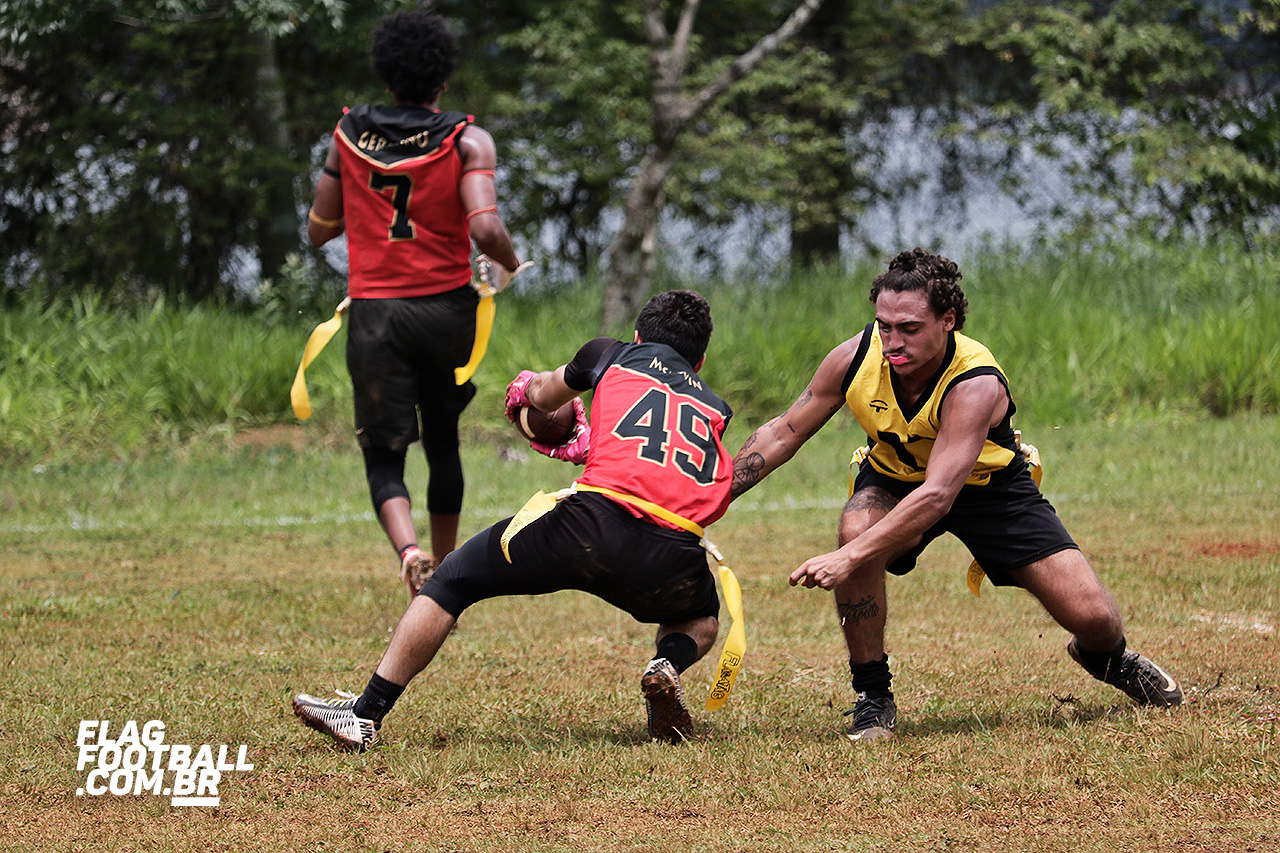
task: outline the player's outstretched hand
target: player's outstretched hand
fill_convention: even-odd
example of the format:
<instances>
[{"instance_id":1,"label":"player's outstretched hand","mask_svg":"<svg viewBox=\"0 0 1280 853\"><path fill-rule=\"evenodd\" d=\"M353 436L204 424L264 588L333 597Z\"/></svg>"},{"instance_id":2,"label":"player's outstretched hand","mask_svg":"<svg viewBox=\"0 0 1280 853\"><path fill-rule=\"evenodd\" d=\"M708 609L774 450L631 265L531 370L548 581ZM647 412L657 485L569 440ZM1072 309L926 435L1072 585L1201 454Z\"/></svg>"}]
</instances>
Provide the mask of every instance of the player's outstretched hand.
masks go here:
<instances>
[{"instance_id":1,"label":"player's outstretched hand","mask_svg":"<svg viewBox=\"0 0 1280 853\"><path fill-rule=\"evenodd\" d=\"M483 295L492 295L504 291L516 276L533 265L533 261L526 261L518 266L515 270L509 270L483 253L476 257L477 274L481 285L479 289Z\"/></svg>"},{"instance_id":2,"label":"player's outstretched hand","mask_svg":"<svg viewBox=\"0 0 1280 853\"><path fill-rule=\"evenodd\" d=\"M516 423L518 416L518 410L523 407L533 406L527 395L528 384L537 375L534 371L522 370L512 382L507 386L505 402L505 415L512 424Z\"/></svg>"},{"instance_id":3,"label":"player's outstretched hand","mask_svg":"<svg viewBox=\"0 0 1280 853\"><path fill-rule=\"evenodd\" d=\"M789 582L791 586L803 586L807 588L820 587L828 590L832 589L852 573L853 566L840 551L836 551L810 558L790 575Z\"/></svg>"},{"instance_id":4,"label":"player's outstretched hand","mask_svg":"<svg viewBox=\"0 0 1280 853\"><path fill-rule=\"evenodd\" d=\"M575 427L573 435L567 442L561 445L547 445L530 441L530 448L552 458L577 464L585 464L588 455L591 436L591 428L585 412L585 407L579 397L572 400L575 419Z\"/></svg>"}]
</instances>

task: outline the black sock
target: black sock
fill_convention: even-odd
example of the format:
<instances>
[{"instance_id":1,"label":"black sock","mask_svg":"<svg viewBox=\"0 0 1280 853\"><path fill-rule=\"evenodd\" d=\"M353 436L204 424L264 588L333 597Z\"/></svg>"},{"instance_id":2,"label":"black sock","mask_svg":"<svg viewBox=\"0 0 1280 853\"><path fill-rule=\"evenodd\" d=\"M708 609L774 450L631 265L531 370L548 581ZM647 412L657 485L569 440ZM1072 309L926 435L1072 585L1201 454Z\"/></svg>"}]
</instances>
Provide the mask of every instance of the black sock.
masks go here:
<instances>
[{"instance_id":1,"label":"black sock","mask_svg":"<svg viewBox=\"0 0 1280 853\"><path fill-rule=\"evenodd\" d=\"M1102 679L1110 672L1117 671L1122 661L1127 645L1123 635L1118 646L1110 652L1099 652L1086 649L1081 646L1077 636L1076 641L1076 652L1083 668L1096 678Z\"/></svg>"},{"instance_id":2,"label":"black sock","mask_svg":"<svg viewBox=\"0 0 1280 853\"><path fill-rule=\"evenodd\" d=\"M395 684L374 673L363 693L356 701L353 710L357 717L372 720L376 723L380 723L385 716L392 708L404 690L404 686Z\"/></svg>"},{"instance_id":3,"label":"black sock","mask_svg":"<svg viewBox=\"0 0 1280 853\"><path fill-rule=\"evenodd\" d=\"M655 657L668 659L675 667L678 673L682 673L692 665L697 659L697 644L691 637L683 633L674 632L667 635L657 642Z\"/></svg>"},{"instance_id":4,"label":"black sock","mask_svg":"<svg viewBox=\"0 0 1280 853\"><path fill-rule=\"evenodd\" d=\"M852 685L855 693L892 697L891 683L892 677L889 667L887 655L883 655L880 659L866 663L855 664L850 660L850 668L852 675Z\"/></svg>"}]
</instances>

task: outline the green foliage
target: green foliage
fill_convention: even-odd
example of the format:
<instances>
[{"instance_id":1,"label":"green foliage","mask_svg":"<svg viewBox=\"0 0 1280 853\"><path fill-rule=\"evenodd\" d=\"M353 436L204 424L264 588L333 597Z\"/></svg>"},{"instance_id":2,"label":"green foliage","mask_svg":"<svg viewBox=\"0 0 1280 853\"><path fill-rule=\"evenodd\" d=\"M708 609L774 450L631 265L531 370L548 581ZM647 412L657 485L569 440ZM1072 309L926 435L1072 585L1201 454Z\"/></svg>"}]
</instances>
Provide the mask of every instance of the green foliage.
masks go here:
<instances>
[{"instance_id":1,"label":"green foliage","mask_svg":"<svg viewBox=\"0 0 1280 853\"><path fill-rule=\"evenodd\" d=\"M1021 424L1054 424L1103 419L1114 422L1187 412L1219 416L1245 411L1280 412L1280 253L1134 240L1124 244L1046 249L1033 255L991 252L961 263L971 312L965 331L990 347L1012 381ZM0 311L0 456L7 461L135 453L157 441L181 441L210 430L293 422L287 395L307 336L315 324L329 318L341 290L297 268L295 277L266 289L262 308L254 313L160 300L149 308L113 307L99 296L27 301ZM704 373L748 427L779 413L799 395L823 356L873 319L867 292L876 268L866 263L848 274L826 268L761 288L730 284L694 285L709 295L716 325ZM505 383L522 368L550 369L568 360L578 344L595 336L600 292L589 285L540 293L507 293L500 297L494 337L476 378L479 394L465 417L468 430L506 434L501 412ZM315 415L307 429L338 436L349 432L350 393L340 333L306 373ZM690 286L684 280L666 279L662 287ZM627 327L612 332L629 338Z\"/></svg>"},{"instance_id":2,"label":"green foliage","mask_svg":"<svg viewBox=\"0 0 1280 853\"><path fill-rule=\"evenodd\" d=\"M336 75L363 55L346 53L349 46L334 28L342 7L331 0L267 0L226 4L172 0L128 5L93 0L80 5L29 4L15 18L16 27L0 32L0 85L7 114L0 128L0 180L6 188L0 199L0 263L10 288L40 282L53 291L108 290L143 293L153 289L198 298L235 295L238 258L256 255L266 222L283 196L283 218L296 216L294 182L307 171L318 124L331 129L342 104L329 104L324 115L278 115L266 98L261 75L276 68L276 51L287 57L286 89L297 109L310 108L311 75L319 66ZM290 146L277 144L262 127L282 124L303 129Z\"/></svg>"},{"instance_id":3,"label":"green foliage","mask_svg":"<svg viewBox=\"0 0 1280 853\"><path fill-rule=\"evenodd\" d=\"M1022 106L1007 100L996 103L995 112L1014 116L1007 139L1015 145L1035 140L1042 150L1076 163L1070 171L1076 188L1112 205L1093 221L1104 228L1109 215L1127 224L1140 219L1166 232L1201 230L1209 234L1225 228L1250 240L1280 208L1280 159L1275 142L1280 123L1280 44L1275 27L1275 0L1258 0L1233 19L1220 17L1212 5L1184 0L1122 2L1046 4L1019 2L997 4L978 21L972 35L959 39L963 45L981 44L998 60L1023 70L1031 84L1030 91L1017 89Z\"/></svg>"}]
</instances>

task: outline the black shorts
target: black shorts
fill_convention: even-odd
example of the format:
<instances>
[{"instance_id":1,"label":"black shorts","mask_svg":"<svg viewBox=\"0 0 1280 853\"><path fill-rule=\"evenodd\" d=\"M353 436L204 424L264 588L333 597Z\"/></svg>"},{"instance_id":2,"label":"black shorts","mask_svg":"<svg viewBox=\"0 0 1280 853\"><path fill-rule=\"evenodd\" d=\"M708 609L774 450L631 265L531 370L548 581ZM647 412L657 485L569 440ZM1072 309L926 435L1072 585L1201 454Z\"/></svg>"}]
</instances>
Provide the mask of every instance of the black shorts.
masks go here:
<instances>
[{"instance_id":1,"label":"black shorts","mask_svg":"<svg viewBox=\"0 0 1280 853\"><path fill-rule=\"evenodd\" d=\"M564 590L579 590L595 595L644 623L676 623L719 614L719 601L705 551L692 533L664 528L634 517L603 495L579 493L560 501L553 509L524 528L509 541L510 563L502 553L500 539L510 519L497 523L449 554L420 590L456 618L470 605L488 598L510 595L539 595Z\"/></svg>"},{"instance_id":2,"label":"black shorts","mask_svg":"<svg viewBox=\"0 0 1280 853\"><path fill-rule=\"evenodd\" d=\"M919 545L896 559L887 567L890 573L903 576L914 568L918 557L927 545L945 532L952 533L967 547L994 585L1019 585L1012 572L1060 551L1078 548L1058 517L1051 503L1043 496L1025 468L998 473L985 485L964 485L948 513L925 532ZM874 470L867 460L860 466L854 487L855 493L869 486L882 488L900 501L921 484L898 481Z\"/></svg>"},{"instance_id":3,"label":"black shorts","mask_svg":"<svg viewBox=\"0 0 1280 853\"><path fill-rule=\"evenodd\" d=\"M474 339L478 294L469 285L439 295L398 299L353 299L348 313L347 364L352 380L357 438L363 447L384 447L401 452L420 437L418 416L455 422L477 392L472 382L455 385L454 368L468 363Z\"/></svg>"}]
</instances>

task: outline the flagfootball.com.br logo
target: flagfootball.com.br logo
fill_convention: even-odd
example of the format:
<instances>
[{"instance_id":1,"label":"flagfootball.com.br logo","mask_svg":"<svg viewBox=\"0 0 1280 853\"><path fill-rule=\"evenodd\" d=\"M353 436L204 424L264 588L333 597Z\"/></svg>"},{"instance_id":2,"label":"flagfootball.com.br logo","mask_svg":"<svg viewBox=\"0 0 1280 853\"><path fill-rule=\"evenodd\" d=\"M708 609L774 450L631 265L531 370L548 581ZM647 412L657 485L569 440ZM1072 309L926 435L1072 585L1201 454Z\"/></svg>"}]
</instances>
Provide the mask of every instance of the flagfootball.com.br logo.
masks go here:
<instances>
[{"instance_id":1,"label":"flagfootball.com.br logo","mask_svg":"<svg viewBox=\"0 0 1280 853\"><path fill-rule=\"evenodd\" d=\"M147 721L141 727L133 719L127 722L113 736L109 720L81 720L78 733L78 772L88 770L84 785L76 790L77 796L128 795L169 796L173 806L194 806L215 807L220 804L218 787L225 773L251 771L255 766L247 761L247 746L240 745L233 759L228 745L165 744L165 723L158 720Z\"/></svg>"}]
</instances>

